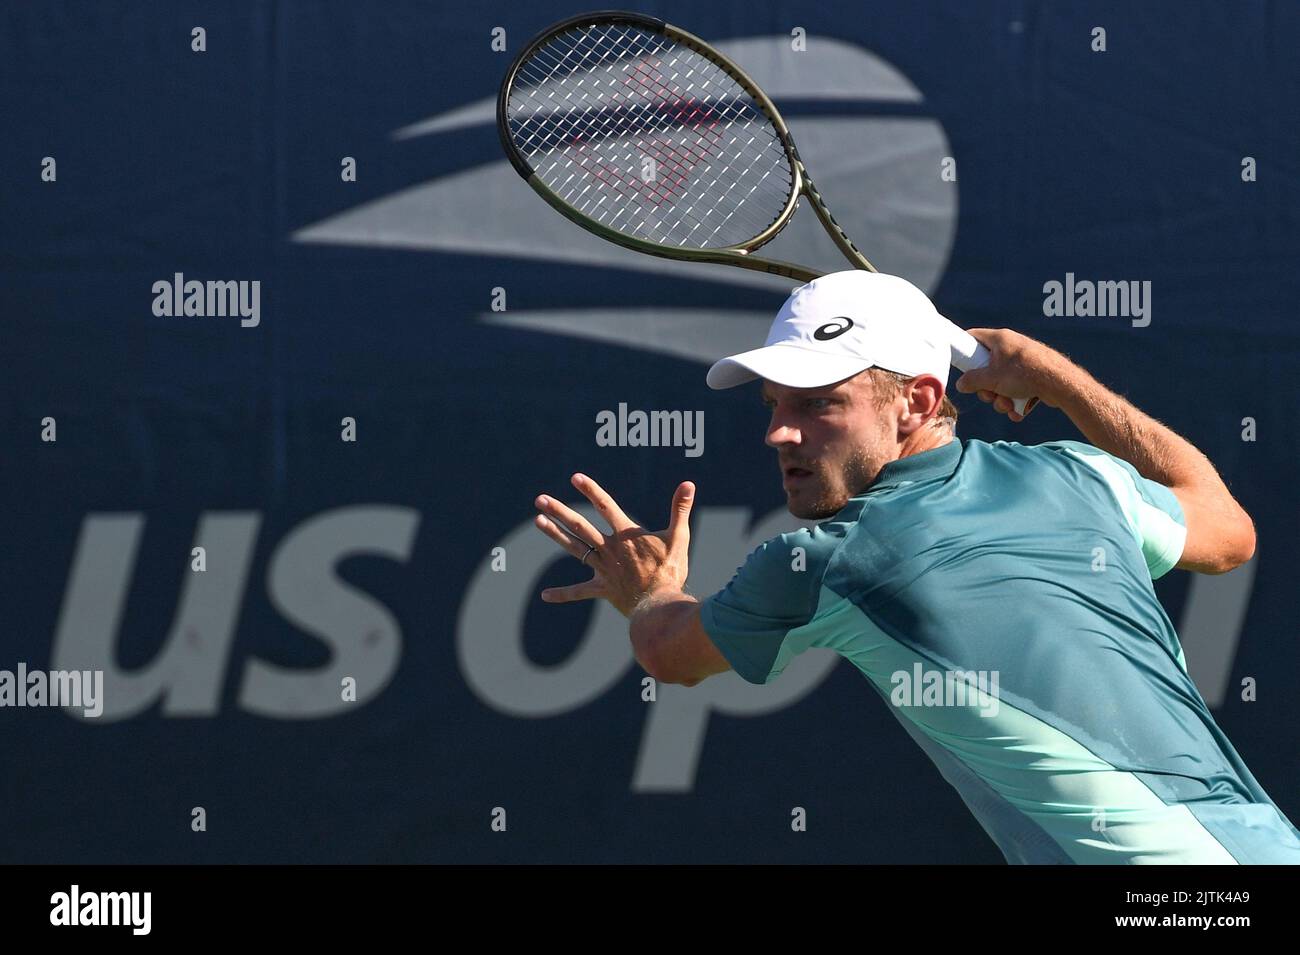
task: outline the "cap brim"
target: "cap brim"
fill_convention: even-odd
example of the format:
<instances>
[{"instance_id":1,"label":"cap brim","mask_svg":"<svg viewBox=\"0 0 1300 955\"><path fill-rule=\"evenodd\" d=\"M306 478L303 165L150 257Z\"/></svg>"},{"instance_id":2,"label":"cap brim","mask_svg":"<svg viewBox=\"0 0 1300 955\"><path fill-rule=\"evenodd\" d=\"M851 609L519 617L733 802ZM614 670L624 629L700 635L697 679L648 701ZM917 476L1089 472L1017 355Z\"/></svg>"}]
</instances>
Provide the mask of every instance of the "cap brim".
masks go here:
<instances>
[{"instance_id":1,"label":"cap brim","mask_svg":"<svg viewBox=\"0 0 1300 955\"><path fill-rule=\"evenodd\" d=\"M766 379L787 387L800 388L820 387L838 382L853 376L870 367L871 363L855 356L830 354L784 343L779 343L724 358L715 363L708 371L706 381L709 387L716 390L726 389L760 378Z\"/></svg>"}]
</instances>

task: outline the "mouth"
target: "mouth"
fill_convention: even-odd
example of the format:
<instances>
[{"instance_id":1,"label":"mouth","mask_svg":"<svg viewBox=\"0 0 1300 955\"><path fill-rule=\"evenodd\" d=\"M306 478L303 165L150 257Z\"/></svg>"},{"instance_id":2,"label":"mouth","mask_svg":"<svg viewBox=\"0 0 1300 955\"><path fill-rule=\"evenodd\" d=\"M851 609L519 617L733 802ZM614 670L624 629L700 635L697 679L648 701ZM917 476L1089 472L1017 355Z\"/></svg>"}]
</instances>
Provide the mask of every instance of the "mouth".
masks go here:
<instances>
[{"instance_id":1,"label":"mouth","mask_svg":"<svg viewBox=\"0 0 1300 955\"><path fill-rule=\"evenodd\" d=\"M783 470L784 483L789 484L805 480L813 476L813 472L807 469L795 467L788 467Z\"/></svg>"}]
</instances>

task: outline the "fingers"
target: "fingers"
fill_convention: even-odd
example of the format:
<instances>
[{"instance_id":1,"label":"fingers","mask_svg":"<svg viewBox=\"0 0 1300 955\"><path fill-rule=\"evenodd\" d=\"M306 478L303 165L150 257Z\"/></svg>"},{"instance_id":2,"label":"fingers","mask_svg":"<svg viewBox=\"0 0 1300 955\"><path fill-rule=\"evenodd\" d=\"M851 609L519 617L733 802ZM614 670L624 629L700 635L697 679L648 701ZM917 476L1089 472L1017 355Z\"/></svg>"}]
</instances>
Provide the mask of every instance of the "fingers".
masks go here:
<instances>
[{"instance_id":1,"label":"fingers","mask_svg":"<svg viewBox=\"0 0 1300 955\"><path fill-rule=\"evenodd\" d=\"M992 385L990 365L996 365L999 352L999 330L982 328L968 329L969 334L988 352L984 365L967 369L955 382L956 389L960 392L969 393Z\"/></svg>"},{"instance_id":2,"label":"fingers","mask_svg":"<svg viewBox=\"0 0 1300 955\"><path fill-rule=\"evenodd\" d=\"M988 377L987 367L972 369L959 376L954 384L958 392L969 393L984 390Z\"/></svg>"},{"instance_id":3,"label":"fingers","mask_svg":"<svg viewBox=\"0 0 1300 955\"><path fill-rule=\"evenodd\" d=\"M575 473L571 479L573 485L589 499L609 524L616 536L630 527L639 526L628 518L611 496L592 479L581 473Z\"/></svg>"},{"instance_id":4,"label":"fingers","mask_svg":"<svg viewBox=\"0 0 1300 955\"><path fill-rule=\"evenodd\" d=\"M1005 329L973 328L966 331L991 353L986 364L980 367L969 369L954 382L956 390L962 393L970 393L988 389L994 382L990 366L998 365L998 359Z\"/></svg>"},{"instance_id":5,"label":"fingers","mask_svg":"<svg viewBox=\"0 0 1300 955\"><path fill-rule=\"evenodd\" d=\"M1015 409L1015 402L1011 399L1005 397L999 396L993 406L998 412L1006 414L1011 421L1016 422L1023 421L1025 416L1019 413Z\"/></svg>"},{"instance_id":6,"label":"fingers","mask_svg":"<svg viewBox=\"0 0 1300 955\"><path fill-rule=\"evenodd\" d=\"M589 544L597 548L602 547L606 539L578 513L565 505L545 495L540 495L535 503L541 512L535 519L535 525L573 557L586 560L587 566L592 568L599 554L597 549L594 553ZM587 581L569 586L543 589L541 596L546 603L565 603L603 597L607 595L603 583L597 575Z\"/></svg>"},{"instance_id":7,"label":"fingers","mask_svg":"<svg viewBox=\"0 0 1300 955\"><path fill-rule=\"evenodd\" d=\"M695 485L690 481L680 484L674 495L667 532L670 545L675 543L682 534L689 540L689 519L695 495Z\"/></svg>"},{"instance_id":8,"label":"fingers","mask_svg":"<svg viewBox=\"0 0 1300 955\"><path fill-rule=\"evenodd\" d=\"M570 534L597 548L603 547L606 537L596 530L582 515L551 497L540 495L535 501L535 507L553 521L562 524Z\"/></svg>"},{"instance_id":9,"label":"fingers","mask_svg":"<svg viewBox=\"0 0 1300 955\"><path fill-rule=\"evenodd\" d=\"M594 577L590 580L579 584L562 587L543 589L540 595L545 602L556 603L565 603L602 597L606 595L603 584L598 577Z\"/></svg>"},{"instance_id":10,"label":"fingers","mask_svg":"<svg viewBox=\"0 0 1300 955\"><path fill-rule=\"evenodd\" d=\"M539 514L535 519L535 525L573 557L581 559L589 553L588 544L576 538L564 528L543 514Z\"/></svg>"}]
</instances>

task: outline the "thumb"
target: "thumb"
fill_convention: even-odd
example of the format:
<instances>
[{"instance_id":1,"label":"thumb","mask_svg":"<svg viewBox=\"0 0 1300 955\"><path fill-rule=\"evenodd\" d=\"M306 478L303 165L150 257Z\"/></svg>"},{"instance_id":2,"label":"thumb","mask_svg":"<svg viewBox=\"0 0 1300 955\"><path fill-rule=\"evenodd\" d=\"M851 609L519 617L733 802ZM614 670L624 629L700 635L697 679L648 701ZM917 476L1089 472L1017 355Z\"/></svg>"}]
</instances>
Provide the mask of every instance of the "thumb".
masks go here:
<instances>
[{"instance_id":1,"label":"thumb","mask_svg":"<svg viewBox=\"0 0 1300 955\"><path fill-rule=\"evenodd\" d=\"M686 481L679 485L674 495L668 530L670 539L675 539L679 534L689 538L689 517L693 505L695 493L695 486L692 482Z\"/></svg>"}]
</instances>

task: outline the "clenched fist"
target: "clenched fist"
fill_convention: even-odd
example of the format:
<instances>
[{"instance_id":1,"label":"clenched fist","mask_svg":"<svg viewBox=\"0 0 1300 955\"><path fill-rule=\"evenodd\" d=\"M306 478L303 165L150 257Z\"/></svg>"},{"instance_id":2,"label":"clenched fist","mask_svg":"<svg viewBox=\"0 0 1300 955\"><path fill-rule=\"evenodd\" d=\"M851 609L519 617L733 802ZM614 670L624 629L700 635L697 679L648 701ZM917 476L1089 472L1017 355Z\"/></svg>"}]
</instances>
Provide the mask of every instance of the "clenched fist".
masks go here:
<instances>
[{"instance_id":1,"label":"clenched fist","mask_svg":"<svg viewBox=\"0 0 1300 955\"><path fill-rule=\"evenodd\" d=\"M969 370L957 379L955 386L959 392L976 394L982 401L993 404L995 410L1006 414L1013 421L1020 422L1025 418L1014 410L1013 399L1036 397L1052 407L1058 407L1062 385L1076 368L1066 357L1043 343L1008 329L975 328L967 331L990 351L990 361L985 367Z\"/></svg>"}]
</instances>

